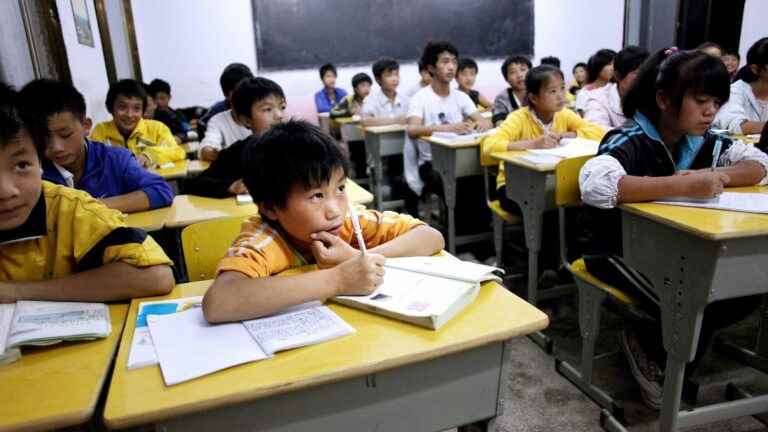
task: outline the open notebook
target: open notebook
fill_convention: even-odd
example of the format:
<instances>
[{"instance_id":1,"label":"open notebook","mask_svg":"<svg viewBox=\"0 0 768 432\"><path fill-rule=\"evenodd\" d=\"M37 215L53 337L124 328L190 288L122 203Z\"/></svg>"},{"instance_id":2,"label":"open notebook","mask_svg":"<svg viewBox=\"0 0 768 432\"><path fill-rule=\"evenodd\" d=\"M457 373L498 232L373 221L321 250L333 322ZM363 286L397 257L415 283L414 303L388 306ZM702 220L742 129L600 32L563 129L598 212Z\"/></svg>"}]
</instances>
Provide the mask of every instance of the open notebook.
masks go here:
<instances>
[{"instance_id":1,"label":"open notebook","mask_svg":"<svg viewBox=\"0 0 768 432\"><path fill-rule=\"evenodd\" d=\"M383 284L372 294L365 296L334 296L333 301L355 308L364 310L431 329L438 329L469 305L475 300L480 288L480 283L489 280L502 281L495 273L504 271L494 267L461 261L451 257L403 257L405 258L388 258L385 265L386 271Z\"/></svg>"},{"instance_id":2,"label":"open notebook","mask_svg":"<svg viewBox=\"0 0 768 432\"><path fill-rule=\"evenodd\" d=\"M685 198L654 201L653 203L692 207L695 207L742 212L768 214L768 194L752 193L724 192L715 198L707 200L698 200Z\"/></svg>"},{"instance_id":3,"label":"open notebook","mask_svg":"<svg viewBox=\"0 0 768 432\"><path fill-rule=\"evenodd\" d=\"M566 138L561 140L559 146L551 149L529 149L526 154L519 157L534 164L555 164L564 159L585 156L593 155L597 154L600 142L581 138Z\"/></svg>"},{"instance_id":4,"label":"open notebook","mask_svg":"<svg viewBox=\"0 0 768 432\"><path fill-rule=\"evenodd\" d=\"M194 307L182 312L163 315L151 314L147 316L147 322L165 383L169 386L241 364L266 359L273 356L276 352L324 342L353 333L354 329L328 308L316 301L274 315L249 321L212 325L205 320L201 307Z\"/></svg>"},{"instance_id":5,"label":"open notebook","mask_svg":"<svg viewBox=\"0 0 768 432\"><path fill-rule=\"evenodd\" d=\"M111 326L109 310L105 304L97 303L55 302L36 301L20 301L14 304L0 304L0 363L15 361L19 356L18 347L25 345L36 345L40 346L56 344L63 341L90 340L106 337L111 333Z\"/></svg>"},{"instance_id":6,"label":"open notebook","mask_svg":"<svg viewBox=\"0 0 768 432\"><path fill-rule=\"evenodd\" d=\"M469 144L473 143L479 139L483 137L495 134L498 130L494 128L489 130L485 132L474 132L466 134L459 134L451 132L436 132L432 133L431 137L438 139L443 140L452 144Z\"/></svg>"}]
</instances>

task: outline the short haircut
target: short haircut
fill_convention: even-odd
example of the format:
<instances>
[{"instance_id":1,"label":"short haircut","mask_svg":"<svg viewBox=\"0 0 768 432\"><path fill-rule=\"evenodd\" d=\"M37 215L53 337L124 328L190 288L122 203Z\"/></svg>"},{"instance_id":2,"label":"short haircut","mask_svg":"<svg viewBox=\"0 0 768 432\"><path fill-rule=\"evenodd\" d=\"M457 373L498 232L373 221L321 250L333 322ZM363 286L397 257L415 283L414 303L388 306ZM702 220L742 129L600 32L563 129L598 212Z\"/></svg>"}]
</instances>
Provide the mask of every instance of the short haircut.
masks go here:
<instances>
[{"instance_id":1,"label":"short haircut","mask_svg":"<svg viewBox=\"0 0 768 432\"><path fill-rule=\"evenodd\" d=\"M447 52L458 58L459 56L459 51L454 45L446 41L428 41L425 47L421 58L421 62L428 66L436 66L440 54Z\"/></svg>"},{"instance_id":2,"label":"short haircut","mask_svg":"<svg viewBox=\"0 0 768 432\"><path fill-rule=\"evenodd\" d=\"M400 66L398 62L394 59L389 57L385 57L378 60L372 65L372 72L376 80L380 80L385 72L392 71L398 71Z\"/></svg>"},{"instance_id":3,"label":"short haircut","mask_svg":"<svg viewBox=\"0 0 768 432\"><path fill-rule=\"evenodd\" d=\"M554 56L547 56L545 57L544 57L540 60L541 64L545 64L553 66L557 68L561 68L561 62L559 58Z\"/></svg>"},{"instance_id":4,"label":"short haircut","mask_svg":"<svg viewBox=\"0 0 768 432\"><path fill-rule=\"evenodd\" d=\"M47 118L58 113L69 112L82 123L86 118L86 103L82 94L72 85L64 82L47 79L37 79L26 84L19 93L21 110L31 118L33 117L47 127Z\"/></svg>"},{"instance_id":5,"label":"short haircut","mask_svg":"<svg viewBox=\"0 0 768 432\"><path fill-rule=\"evenodd\" d=\"M27 131L31 137L38 155L43 155L48 138L47 124L41 124L33 125L34 120L28 118L19 108L19 94L10 86L0 81L0 148L3 148L11 142L17 140L23 131Z\"/></svg>"},{"instance_id":6,"label":"short haircut","mask_svg":"<svg viewBox=\"0 0 768 432\"><path fill-rule=\"evenodd\" d=\"M319 73L321 80L323 79L326 73L326 72L331 71L336 76L338 76L337 70L335 66L331 63L327 63L322 65L319 69Z\"/></svg>"},{"instance_id":7,"label":"short haircut","mask_svg":"<svg viewBox=\"0 0 768 432\"><path fill-rule=\"evenodd\" d=\"M648 51L638 46L627 46L618 52L614 58L614 72L617 78L618 79L622 79L638 68L650 55Z\"/></svg>"},{"instance_id":8,"label":"short haircut","mask_svg":"<svg viewBox=\"0 0 768 432\"><path fill-rule=\"evenodd\" d=\"M243 79L250 78L254 76L249 67L241 63L231 63L225 68L220 77L220 85L222 92L225 97L229 95Z\"/></svg>"},{"instance_id":9,"label":"short haircut","mask_svg":"<svg viewBox=\"0 0 768 432\"><path fill-rule=\"evenodd\" d=\"M696 47L696 51L697 50L703 51L710 48L714 48L718 49L722 54L723 50L722 46L716 43L712 42L705 42Z\"/></svg>"},{"instance_id":10,"label":"short haircut","mask_svg":"<svg viewBox=\"0 0 768 432\"><path fill-rule=\"evenodd\" d=\"M609 49L601 49L589 58L587 65L588 78L588 82L591 83L597 80L603 68L611 63L614 59L616 52Z\"/></svg>"},{"instance_id":11,"label":"short haircut","mask_svg":"<svg viewBox=\"0 0 768 432\"><path fill-rule=\"evenodd\" d=\"M576 69L580 68L580 67L585 69L586 72L587 68L587 64L583 62L579 62L574 65L572 69L572 73L576 73Z\"/></svg>"},{"instance_id":12,"label":"short haircut","mask_svg":"<svg viewBox=\"0 0 768 432\"><path fill-rule=\"evenodd\" d=\"M105 103L107 110L110 114L113 114L114 104L118 96L122 95L129 98L139 98L142 102L142 110L146 109L147 105L147 93L145 89L145 84L132 79L123 79L112 84L108 90Z\"/></svg>"},{"instance_id":13,"label":"short haircut","mask_svg":"<svg viewBox=\"0 0 768 432\"><path fill-rule=\"evenodd\" d=\"M237 115L249 118L251 117L252 108L254 104L270 96L274 96L279 99L285 99L284 93L281 87L275 82L269 79L261 77L255 77L242 80L236 87L232 96L232 108Z\"/></svg>"},{"instance_id":14,"label":"short haircut","mask_svg":"<svg viewBox=\"0 0 768 432\"><path fill-rule=\"evenodd\" d=\"M730 82L729 75L722 61L718 58L697 50L672 52L668 49L661 49L649 58L640 66L635 79L626 92L622 100L623 111L626 117L631 119L638 111L655 123L661 113L656 100L657 91L663 91L670 99L674 107L679 112L684 97L688 92L695 96L705 95L717 98L722 105L728 101L730 94Z\"/></svg>"},{"instance_id":15,"label":"short haircut","mask_svg":"<svg viewBox=\"0 0 768 432\"><path fill-rule=\"evenodd\" d=\"M543 64L530 69L528 72L525 79L526 89L526 104L530 105L530 95L539 95L542 88L548 85L553 76L557 75L564 80L564 75L560 69L551 65Z\"/></svg>"},{"instance_id":16,"label":"short haircut","mask_svg":"<svg viewBox=\"0 0 768 432\"><path fill-rule=\"evenodd\" d=\"M746 69L743 75L743 80L749 83L756 81L758 76L752 72L749 66L752 65L757 65L759 69L765 68L768 64L768 37L764 37L755 42L748 50L746 58Z\"/></svg>"},{"instance_id":17,"label":"short haircut","mask_svg":"<svg viewBox=\"0 0 768 432\"><path fill-rule=\"evenodd\" d=\"M732 56L736 57L737 60L739 60L742 58L737 50L729 49L727 50L725 50L723 54L725 56Z\"/></svg>"},{"instance_id":18,"label":"short haircut","mask_svg":"<svg viewBox=\"0 0 768 432\"><path fill-rule=\"evenodd\" d=\"M428 71L428 69L427 64L426 64L421 60L419 60L418 63L418 68L419 72L424 71Z\"/></svg>"},{"instance_id":19,"label":"short haircut","mask_svg":"<svg viewBox=\"0 0 768 432\"><path fill-rule=\"evenodd\" d=\"M466 69L474 69L476 73L477 72L479 71L478 65L474 59L465 57L459 59L457 69L457 73L462 71Z\"/></svg>"},{"instance_id":20,"label":"short haircut","mask_svg":"<svg viewBox=\"0 0 768 432\"><path fill-rule=\"evenodd\" d=\"M364 82L369 82L367 83L372 84L372 80L370 76L364 72L360 72L360 73L355 74L352 79L352 87L355 88L360 84Z\"/></svg>"},{"instance_id":21,"label":"short haircut","mask_svg":"<svg viewBox=\"0 0 768 432\"><path fill-rule=\"evenodd\" d=\"M163 92L171 96L171 88L169 83L161 79L154 79L149 83L148 92L152 97L156 97L157 93Z\"/></svg>"},{"instance_id":22,"label":"short haircut","mask_svg":"<svg viewBox=\"0 0 768 432\"><path fill-rule=\"evenodd\" d=\"M332 137L321 131L318 127L301 120L290 120L284 123L276 124L264 133L251 140L244 149L244 173L243 180L255 203L264 203L283 208L289 193L296 183L307 189L329 183L335 170L342 169L346 176L349 170L349 164L341 149Z\"/></svg>"},{"instance_id":23,"label":"short haircut","mask_svg":"<svg viewBox=\"0 0 768 432\"><path fill-rule=\"evenodd\" d=\"M532 64L530 60L526 57L521 55L512 55L514 56L507 57L503 63L501 67L501 71L502 75L506 81L508 73L508 69L512 64L527 65L528 69L532 68Z\"/></svg>"}]
</instances>

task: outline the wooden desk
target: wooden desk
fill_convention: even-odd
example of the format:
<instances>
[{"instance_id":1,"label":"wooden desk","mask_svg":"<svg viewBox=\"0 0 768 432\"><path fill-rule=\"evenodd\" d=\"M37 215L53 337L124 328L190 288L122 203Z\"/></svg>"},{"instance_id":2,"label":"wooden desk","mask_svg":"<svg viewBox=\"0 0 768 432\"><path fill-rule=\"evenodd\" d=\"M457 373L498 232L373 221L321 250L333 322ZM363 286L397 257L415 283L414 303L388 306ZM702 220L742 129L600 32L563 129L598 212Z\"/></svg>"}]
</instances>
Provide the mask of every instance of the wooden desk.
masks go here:
<instances>
[{"instance_id":1,"label":"wooden desk","mask_svg":"<svg viewBox=\"0 0 768 432\"><path fill-rule=\"evenodd\" d=\"M124 215L126 224L130 227L142 229L147 232L160 231L164 226L168 215L171 211L171 206L152 210L132 213Z\"/></svg>"},{"instance_id":2,"label":"wooden desk","mask_svg":"<svg viewBox=\"0 0 768 432\"><path fill-rule=\"evenodd\" d=\"M544 314L495 283L486 283L473 304L437 332L335 304L329 306L358 331L354 335L325 343L279 353L275 358L239 366L171 387L165 387L158 366L129 371L126 367L139 302L147 299L133 301L115 367L104 412L104 419L108 428L123 428L154 422L167 430L238 430L253 429L279 431L362 430L443 430L476 420L494 417L509 388L507 373L509 350L505 341L546 327L548 320ZM168 298L202 295L211 281L178 285Z\"/></svg>"},{"instance_id":3,"label":"wooden desk","mask_svg":"<svg viewBox=\"0 0 768 432\"><path fill-rule=\"evenodd\" d=\"M360 123L360 115L349 117L342 117L330 120L339 127L342 142L348 143L354 141L360 141L364 139L363 132Z\"/></svg>"},{"instance_id":4,"label":"wooden desk","mask_svg":"<svg viewBox=\"0 0 768 432\"><path fill-rule=\"evenodd\" d=\"M705 306L718 300L768 293L768 274L765 270L765 264L768 260L768 215L764 215L644 203L622 205L622 217L624 260L632 267L649 277L660 300L664 347L667 352L663 402L660 420L660 431L666 432L710 422L765 412L768 405L768 395L679 412L684 372L687 363L693 359L697 348L702 316ZM751 192L768 194L768 187L727 189L736 192Z\"/></svg>"},{"instance_id":5,"label":"wooden desk","mask_svg":"<svg viewBox=\"0 0 768 432\"><path fill-rule=\"evenodd\" d=\"M380 211L387 210L403 206L405 201L399 200L383 201L382 196L383 162L383 157L396 156L402 158L403 149L405 144L405 134L406 126L403 124L392 124L394 125L364 127L364 133L365 145L368 161L369 168L374 174L370 176L376 209Z\"/></svg>"},{"instance_id":6,"label":"wooden desk","mask_svg":"<svg viewBox=\"0 0 768 432\"><path fill-rule=\"evenodd\" d=\"M167 180L174 180L184 178L188 175L188 170L189 160L184 159L186 160L175 162L173 167L167 168L151 168L150 171L155 173Z\"/></svg>"},{"instance_id":7,"label":"wooden desk","mask_svg":"<svg viewBox=\"0 0 768 432\"><path fill-rule=\"evenodd\" d=\"M367 205L374 201L374 197L373 194L362 187L352 180L348 178L346 185L346 192L348 196L349 202L352 204L358 204Z\"/></svg>"},{"instance_id":8,"label":"wooden desk","mask_svg":"<svg viewBox=\"0 0 768 432\"><path fill-rule=\"evenodd\" d=\"M188 164L188 176L194 176L198 174L207 169L210 165L210 161L196 160L191 160Z\"/></svg>"},{"instance_id":9,"label":"wooden desk","mask_svg":"<svg viewBox=\"0 0 768 432\"><path fill-rule=\"evenodd\" d=\"M112 331L107 338L93 341L67 342L48 347L23 347L21 359L13 363L0 366L0 430L46 430L77 425L87 422L93 414L103 385L110 369L123 328L128 309L128 304L109 305Z\"/></svg>"},{"instance_id":10,"label":"wooden desk","mask_svg":"<svg viewBox=\"0 0 768 432\"><path fill-rule=\"evenodd\" d=\"M462 177L483 175L483 170L479 158L479 149L480 139L470 143L463 143L455 144L440 138L430 137L421 138L431 144L432 161L433 169L441 176L448 215L448 252L454 253L457 245L484 241L492 239L492 232L456 237L456 232L455 214L457 179Z\"/></svg>"},{"instance_id":11,"label":"wooden desk","mask_svg":"<svg viewBox=\"0 0 768 432\"><path fill-rule=\"evenodd\" d=\"M221 218L239 216L247 217L256 213L257 209L254 204L238 205L234 197L224 198L210 198L192 195L177 195L174 200L164 224L165 228L182 228L191 224L204 221Z\"/></svg>"}]
</instances>

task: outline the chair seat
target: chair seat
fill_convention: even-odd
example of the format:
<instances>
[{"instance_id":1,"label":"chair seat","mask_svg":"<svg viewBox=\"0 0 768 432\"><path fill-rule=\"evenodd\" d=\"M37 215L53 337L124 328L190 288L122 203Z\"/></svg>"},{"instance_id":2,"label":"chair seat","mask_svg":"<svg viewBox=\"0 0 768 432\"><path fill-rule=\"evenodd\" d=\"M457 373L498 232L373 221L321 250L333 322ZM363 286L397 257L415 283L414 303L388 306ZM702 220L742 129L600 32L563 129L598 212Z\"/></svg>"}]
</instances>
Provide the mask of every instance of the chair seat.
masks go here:
<instances>
[{"instance_id":1,"label":"chair seat","mask_svg":"<svg viewBox=\"0 0 768 432\"><path fill-rule=\"evenodd\" d=\"M608 293L612 297L623 304L630 305L636 304L636 300L635 300L622 291L610 285L603 282L588 272L583 258L579 258L569 265L568 269L574 276L591 285Z\"/></svg>"},{"instance_id":2,"label":"chair seat","mask_svg":"<svg viewBox=\"0 0 768 432\"><path fill-rule=\"evenodd\" d=\"M508 224L517 225L522 224L522 218L516 215L512 214L508 212L502 208L499 200L489 201L488 206L491 210Z\"/></svg>"}]
</instances>

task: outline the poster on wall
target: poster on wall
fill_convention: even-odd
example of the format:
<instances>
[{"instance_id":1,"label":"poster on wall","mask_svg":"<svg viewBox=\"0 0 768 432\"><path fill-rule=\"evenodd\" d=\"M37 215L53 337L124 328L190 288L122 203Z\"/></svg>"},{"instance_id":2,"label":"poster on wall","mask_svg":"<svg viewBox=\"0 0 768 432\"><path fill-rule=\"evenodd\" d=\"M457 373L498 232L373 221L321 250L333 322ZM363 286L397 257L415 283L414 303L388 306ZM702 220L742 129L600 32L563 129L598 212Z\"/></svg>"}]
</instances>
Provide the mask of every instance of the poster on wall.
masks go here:
<instances>
[{"instance_id":1,"label":"poster on wall","mask_svg":"<svg viewBox=\"0 0 768 432\"><path fill-rule=\"evenodd\" d=\"M74 20L78 42L83 45L95 48L93 35L86 0L70 0L71 5L73 12Z\"/></svg>"}]
</instances>

